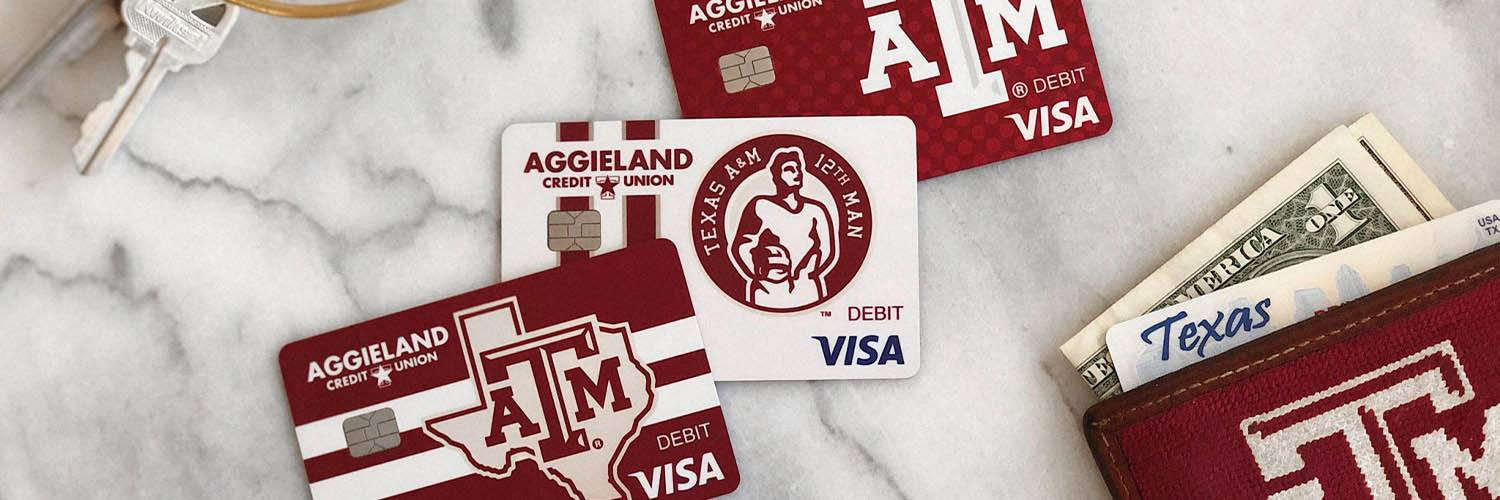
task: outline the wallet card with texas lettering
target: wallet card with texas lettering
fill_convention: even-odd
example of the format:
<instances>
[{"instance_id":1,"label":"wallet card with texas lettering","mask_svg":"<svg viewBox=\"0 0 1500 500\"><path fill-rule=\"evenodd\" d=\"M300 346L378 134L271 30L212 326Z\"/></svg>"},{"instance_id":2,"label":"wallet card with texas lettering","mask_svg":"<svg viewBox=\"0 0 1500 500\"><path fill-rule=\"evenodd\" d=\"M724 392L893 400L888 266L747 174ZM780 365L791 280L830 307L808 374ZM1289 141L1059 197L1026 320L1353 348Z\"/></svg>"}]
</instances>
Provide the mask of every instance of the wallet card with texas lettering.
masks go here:
<instances>
[{"instance_id":1,"label":"wallet card with texas lettering","mask_svg":"<svg viewBox=\"0 0 1500 500\"><path fill-rule=\"evenodd\" d=\"M1101 135L1111 127L1112 119L1081 0L655 0L659 20L683 115L693 118L724 117L841 115L907 115L916 124L920 178L934 177Z\"/></svg>"},{"instance_id":2,"label":"wallet card with texas lettering","mask_svg":"<svg viewBox=\"0 0 1500 500\"><path fill-rule=\"evenodd\" d=\"M507 277L586 260L590 255L664 237L677 243L715 376L720 380L792 380L908 377L920 364L915 147L911 121L900 116L546 123L511 125L504 133L501 149L501 271Z\"/></svg>"},{"instance_id":3,"label":"wallet card with texas lettering","mask_svg":"<svg viewBox=\"0 0 1500 500\"><path fill-rule=\"evenodd\" d=\"M1390 499L1455 499L1500 497L1500 320L1500 247L1489 246L1253 341L1164 376L1094 406L1085 415L1085 431L1101 471L1114 496L1121 499ZM1482 213L1468 221L1485 234L1500 234L1500 214Z\"/></svg>"},{"instance_id":4,"label":"wallet card with texas lettering","mask_svg":"<svg viewBox=\"0 0 1500 500\"><path fill-rule=\"evenodd\" d=\"M288 344L280 352L280 364L296 434L312 497L318 500L379 498L706 499L728 493L738 486L739 474L675 247L657 239L571 266L523 277Z\"/></svg>"}]
</instances>

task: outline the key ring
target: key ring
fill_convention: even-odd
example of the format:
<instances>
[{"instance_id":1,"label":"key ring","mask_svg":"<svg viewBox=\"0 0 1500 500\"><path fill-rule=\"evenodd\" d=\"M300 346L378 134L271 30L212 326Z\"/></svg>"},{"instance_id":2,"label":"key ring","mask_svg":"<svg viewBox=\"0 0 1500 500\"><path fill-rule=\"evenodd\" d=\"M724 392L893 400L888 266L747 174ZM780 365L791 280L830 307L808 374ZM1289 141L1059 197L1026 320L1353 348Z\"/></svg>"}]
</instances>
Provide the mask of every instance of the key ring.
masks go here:
<instances>
[{"instance_id":1,"label":"key ring","mask_svg":"<svg viewBox=\"0 0 1500 500\"><path fill-rule=\"evenodd\" d=\"M400 2L403 0L348 0L336 3L315 5L290 3L277 0L226 0L227 3L272 16L298 18L323 18L347 16L359 14L384 8Z\"/></svg>"}]
</instances>

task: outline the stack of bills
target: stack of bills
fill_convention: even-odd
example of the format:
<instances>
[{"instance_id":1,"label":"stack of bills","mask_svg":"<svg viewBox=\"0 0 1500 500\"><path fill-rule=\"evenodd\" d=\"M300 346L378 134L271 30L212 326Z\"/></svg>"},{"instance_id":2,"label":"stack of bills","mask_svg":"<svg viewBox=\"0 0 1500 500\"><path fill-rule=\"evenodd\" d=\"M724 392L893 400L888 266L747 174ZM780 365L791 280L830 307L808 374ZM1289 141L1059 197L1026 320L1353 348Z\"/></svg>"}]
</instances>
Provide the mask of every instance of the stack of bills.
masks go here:
<instances>
[{"instance_id":1,"label":"stack of bills","mask_svg":"<svg viewBox=\"0 0 1500 500\"><path fill-rule=\"evenodd\" d=\"M1354 124L1335 128L1060 347L1098 397L1107 398L1150 380L1273 331L1315 313L1423 271L1495 241L1500 231L1483 223L1500 205L1484 204L1451 218L1455 210L1374 115L1366 115Z\"/></svg>"}]
</instances>

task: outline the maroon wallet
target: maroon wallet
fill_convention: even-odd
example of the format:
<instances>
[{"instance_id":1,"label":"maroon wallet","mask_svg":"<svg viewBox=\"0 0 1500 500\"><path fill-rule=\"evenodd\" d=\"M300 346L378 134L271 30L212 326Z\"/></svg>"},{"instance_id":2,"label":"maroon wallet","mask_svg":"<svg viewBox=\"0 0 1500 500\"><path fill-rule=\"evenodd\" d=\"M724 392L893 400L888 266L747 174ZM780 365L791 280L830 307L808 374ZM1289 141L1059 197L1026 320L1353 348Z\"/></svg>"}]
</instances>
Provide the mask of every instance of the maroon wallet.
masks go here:
<instances>
[{"instance_id":1,"label":"maroon wallet","mask_svg":"<svg viewBox=\"0 0 1500 500\"><path fill-rule=\"evenodd\" d=\"M1479 251L1098 404L1085 414L1085 432L1101 472L1116 499L1302 499L1307 498L1440 499L1500 497L1500 250L1500 245Z\"/></svg>"}]
</instances>

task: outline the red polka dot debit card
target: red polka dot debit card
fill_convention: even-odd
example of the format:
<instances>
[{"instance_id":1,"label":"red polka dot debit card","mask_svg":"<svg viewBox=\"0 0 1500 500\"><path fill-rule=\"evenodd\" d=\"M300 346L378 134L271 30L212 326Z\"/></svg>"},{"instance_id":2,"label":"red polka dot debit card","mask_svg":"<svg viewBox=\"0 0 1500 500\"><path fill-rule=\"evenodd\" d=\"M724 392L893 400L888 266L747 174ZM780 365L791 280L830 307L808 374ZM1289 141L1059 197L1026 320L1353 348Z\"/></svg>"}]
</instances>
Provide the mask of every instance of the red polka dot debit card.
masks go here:
<instances>
[{"instance_id":1,"label":"red polka dot debit card","mask_svg":"<svg viewBox=\"0 0 1500 500\"><path fill-rule=\"evenodd\" d=\"M1112 118L1081 0L655 0L659 19L683 115L689 118L840 115L906 115L914 121L919 154L918 178L926 179L1097 136L1109 130Z\"/></svg>"},{"instance_id":2,"label":"red polka dot debit card","mask_svg":"<svg viewBox=\"0 0 1500 500\"><path fill-rule=\"evenodd\" d=\"M281 350L279 360L299 448L313 499L550 499L703 500L735 491L741 479L676 249L666 240L653 240L569 266L529 275L290 343Z\"/></svg>"},{"instance_id":3,"label":"red polka dot debit card","mask_svg":"<svg viewBox=\"0 0 1500 500\"><path fill-rule=\"evenodd\" d=\"M676 244L715 376L718 380L790 380L904 378L919 369L919 302L915 140L911 122L903 116L719 119L515 124L504 131L501 148L501 274L508 278L555 266L586 262L595 254L665 238Z\"/></svg>"}]
</instances>

